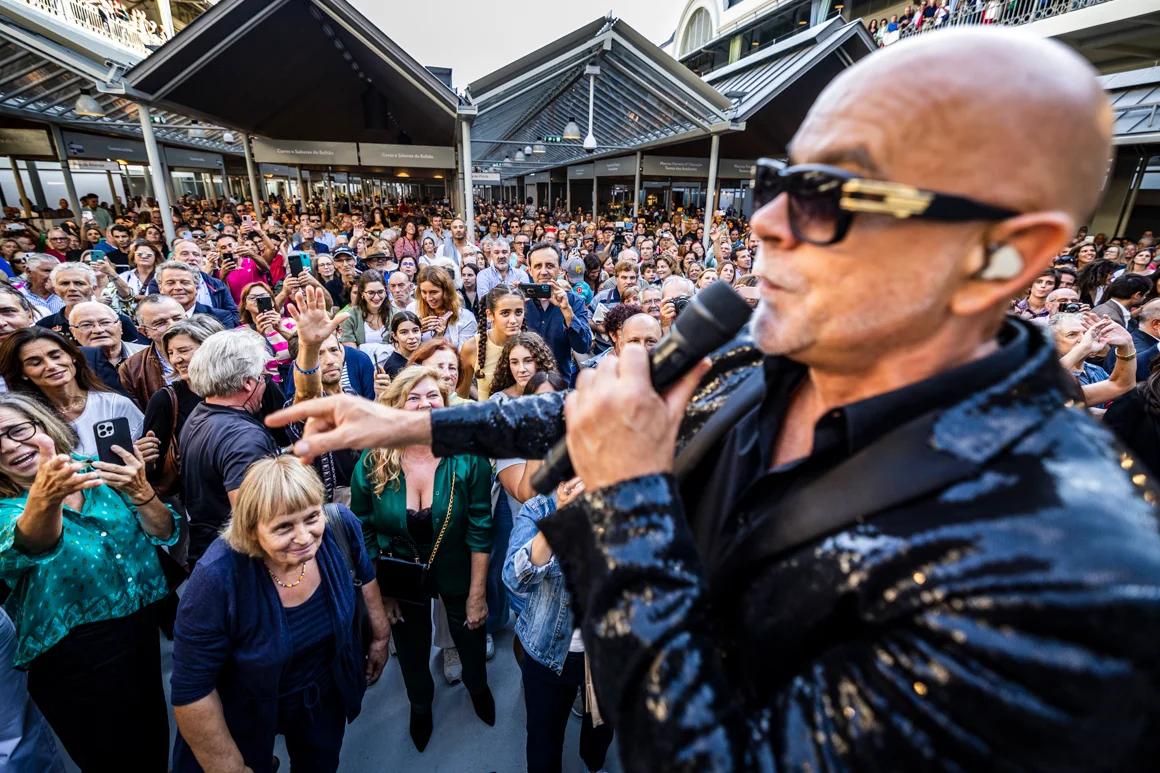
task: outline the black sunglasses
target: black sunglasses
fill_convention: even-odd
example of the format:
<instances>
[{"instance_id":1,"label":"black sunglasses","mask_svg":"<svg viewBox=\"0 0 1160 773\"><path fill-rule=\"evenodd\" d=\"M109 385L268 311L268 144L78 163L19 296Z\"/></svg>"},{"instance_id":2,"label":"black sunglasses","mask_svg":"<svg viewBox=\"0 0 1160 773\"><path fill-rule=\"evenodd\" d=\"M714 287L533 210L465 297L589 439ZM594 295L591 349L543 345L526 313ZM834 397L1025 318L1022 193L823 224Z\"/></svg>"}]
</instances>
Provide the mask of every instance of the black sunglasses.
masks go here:
<instances>
[{"instance_id":1,"label":"black sunglasses","mask_svg":"<svg viewBox=\"0 0 1160 773\"><path fill-rule=\"evenodd\" d=\"M862 178L846 170L828 165L806 164L782 168L776 161L764 158L757 161L754 189L754 208L759 209L784 193L788 196L789 223L794 236L801 241L822 246L838 243L846 236L855 214L884 214L900 219L914 218L961 222L976 220L1000 220L1017 215L1016 211L979 202L969 198L920 189L899 183Z\"/></svg>"}]
</instances>

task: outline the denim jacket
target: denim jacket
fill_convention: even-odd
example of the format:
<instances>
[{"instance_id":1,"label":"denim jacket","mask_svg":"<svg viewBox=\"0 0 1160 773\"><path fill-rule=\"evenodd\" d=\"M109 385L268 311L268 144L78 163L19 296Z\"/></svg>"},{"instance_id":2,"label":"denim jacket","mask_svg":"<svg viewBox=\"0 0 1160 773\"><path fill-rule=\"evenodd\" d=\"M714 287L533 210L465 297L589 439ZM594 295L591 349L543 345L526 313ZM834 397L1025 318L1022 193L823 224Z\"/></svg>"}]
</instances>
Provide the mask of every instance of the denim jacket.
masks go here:
<instances>
[{"instance_id":1,"label":"denim jacket","mask_svg":"<svg viewBox=\"0 0 1160 773\"><path fill-rule=\"evenodd\" d=\"M517 619L515 630L526 653L538 662L560 675L567 657L574 625L571 609L571 598L564 586L564 576L554 555L544 566L535 566L530 560L530 544L538 532L538 521L556 512L556 500L552 497L537 496L527 501L514 519L502 575L504 583L511 593L517 595L525 604Z\"/></svg>"}]
</instances>

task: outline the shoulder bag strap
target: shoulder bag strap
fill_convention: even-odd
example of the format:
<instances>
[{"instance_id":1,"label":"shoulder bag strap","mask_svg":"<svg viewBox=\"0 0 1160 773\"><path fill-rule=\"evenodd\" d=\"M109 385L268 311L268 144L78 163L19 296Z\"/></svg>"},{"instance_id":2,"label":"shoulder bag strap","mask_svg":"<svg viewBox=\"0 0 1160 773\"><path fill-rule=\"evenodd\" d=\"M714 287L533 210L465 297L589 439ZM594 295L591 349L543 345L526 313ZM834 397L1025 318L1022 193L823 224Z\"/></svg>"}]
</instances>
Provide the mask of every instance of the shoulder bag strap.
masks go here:
<instances>
[{"instance_id":1,"label":"shoulder bag strap","mask_svg":"<svg viewBox=\"0 0 1160 773\"><path fill-rule=\"evenodd\" d=\"M339 547L347 566L349 572L354 576L354 565L350 542L345 527L345 523L337 504L329 503L324 505L323 509L327 522L327 528L330 529ZM354 584L361 585L356 579Z\"/></svg>"},{"instance_id":2,"label":"shoulder bag strap","mask_svg":"<svg viewBox=\"0 0 1160 773\"><path fill-rule=\"evenodd\" d=\"M747 529L736 536L713 562L718 576L725 584L744 576L747 569L871 517L878 512L918 499L978 473L981 464L951 455L932 446L929 439L940 412L931 412L920 416L897 428L782 500Z\"/></svg>"},{"instance_id":3,"label":"shoulder bag strap","mask_svg":"<svg viewBox=\"0 0 1160 773\"><path fill-rule=\"evenodd\" d=\"M437 554L447 528L452 519L455 496L455 485L456 479L454 469L452 467L451 483L447 513L444 521L437 536L427 563L429 569L432 566Z\"/></svg>"},{"instance_id":4,"label":"shoulder bag strap","mask_svg":"<svg viewBox=\"0 0 1160 773\"><path fill-rule=\"evenodd\" d=\"M179 459L180 455L180 449L177 441L178 437L178 417L179 405L175 389L170 385L166 385L166 389L170 402L172 411L171 432L169 444L174 453L175 458Z\"/></svg>"}]
</instances>

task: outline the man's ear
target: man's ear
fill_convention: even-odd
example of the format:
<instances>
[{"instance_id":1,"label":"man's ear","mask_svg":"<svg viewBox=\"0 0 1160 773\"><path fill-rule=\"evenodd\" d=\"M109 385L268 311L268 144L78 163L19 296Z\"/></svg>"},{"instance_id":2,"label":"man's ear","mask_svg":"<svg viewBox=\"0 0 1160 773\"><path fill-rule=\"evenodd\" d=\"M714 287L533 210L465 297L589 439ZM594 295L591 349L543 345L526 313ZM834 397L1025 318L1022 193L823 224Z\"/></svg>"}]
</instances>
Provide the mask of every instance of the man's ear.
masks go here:
<instances>
[{"instance_id":1,"label":"man's ear","mask_svg":"<svg viewBox=\"0 0 1160 773\"><path fill-rule=\"evenodd\" d=\"M1051 266L1054 258L1074 231L1074 223L1069 215L1060 210L1025 214L1003 221L987 233L984 244L965 258L963 266L964 279L951 298L951 312L961 316L972 316L1005 304L1025 291L1039 274Z\"/></svg>"}]
</instances>

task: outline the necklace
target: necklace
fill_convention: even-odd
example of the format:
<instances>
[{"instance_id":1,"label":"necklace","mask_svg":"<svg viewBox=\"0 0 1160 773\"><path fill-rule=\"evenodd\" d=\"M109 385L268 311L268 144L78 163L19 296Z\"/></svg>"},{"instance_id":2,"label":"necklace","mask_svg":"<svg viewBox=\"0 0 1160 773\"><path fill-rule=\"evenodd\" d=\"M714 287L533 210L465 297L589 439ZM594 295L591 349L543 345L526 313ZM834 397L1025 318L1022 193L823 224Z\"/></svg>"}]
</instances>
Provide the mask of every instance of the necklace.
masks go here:
<instances>
[{"instance_id":1,"label":"necklace","mask_svg":"<svg viewBox=\"0 0 1160 773\"><path fill-rule=\"evenodd\" d=\"M299 578L291 583L285 583L278 578L268 566L266 567L269 575L274 582L279 586L283 588L293 588L299 585L303 580L306 566L306 562L304 562L301 567Z\"/></svg>"}]
</instances>

